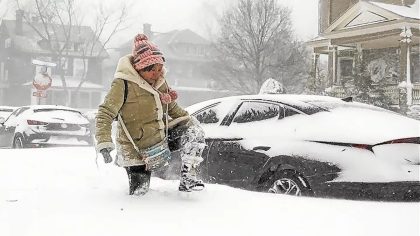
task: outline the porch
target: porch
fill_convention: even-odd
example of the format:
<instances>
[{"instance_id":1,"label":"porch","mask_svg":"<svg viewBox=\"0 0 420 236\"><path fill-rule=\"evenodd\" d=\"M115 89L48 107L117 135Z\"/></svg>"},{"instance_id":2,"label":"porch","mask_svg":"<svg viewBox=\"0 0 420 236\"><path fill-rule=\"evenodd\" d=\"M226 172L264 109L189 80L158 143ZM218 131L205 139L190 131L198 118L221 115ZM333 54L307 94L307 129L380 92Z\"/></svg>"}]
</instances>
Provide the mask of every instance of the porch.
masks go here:
<instances>
[{"instance_id":1,"label":"porch","mask_svg":"<svg viewBox=\"0 0 420 236\"><path fill-rule=\"evenodd\" d=\"M350 96L347 88L355 85L354 81L362 77L377 88L390 99L390 105L399 107L420 104L420 32L418 26L420 22L419 15L416 9L404 6L397 6L366 1L360 1L348 10L317 37L307 44L313 48L313 69L316 81L319 75L321 55L325 55L327 61L328 93L333 96L342 97Z\"/></svg>"},{"instance_id":2,"label":"porch","mask_svg":"<svg viewBox=\"0 0 420 236\"><path fill-rule=\"evenodd\" d=\"M389 105L395 106L399 106L400 102L399 100L401 91L397 84L393 84L395 85L386 85L383 87L384 93L386 96L390 98L392 103ZM339 85L335 85L331 87L330 88L328 92L332 96L340 98L344 98L348 96L344 87ZM413 86L411 95L412 99L412 104L410 105L420 105L420 83L414 83Z\"/></svg>"}]
</instances>

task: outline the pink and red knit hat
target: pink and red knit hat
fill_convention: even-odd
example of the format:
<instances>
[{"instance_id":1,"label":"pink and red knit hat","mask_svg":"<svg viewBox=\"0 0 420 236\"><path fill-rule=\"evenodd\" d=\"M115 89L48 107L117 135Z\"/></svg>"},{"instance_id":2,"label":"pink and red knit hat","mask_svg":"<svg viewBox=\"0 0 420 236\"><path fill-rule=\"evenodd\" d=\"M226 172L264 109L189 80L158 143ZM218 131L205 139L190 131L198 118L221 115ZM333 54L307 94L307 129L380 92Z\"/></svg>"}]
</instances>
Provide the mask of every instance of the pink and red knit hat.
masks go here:
<instances>
[{"instance_id":1,"label":"pink and red knit hat","mask_svg":"<svg viewBox=\"0 0 420 236\"><path fill-rule=\"evenodd\" d=\"M133 49L132 51L133 61L133 65L136 70L139 71L144 68L154 64L164 64L165 60L162 53L160 51L156 45L155 45L150 41L149 41L147 36L143 34L138 34L134 39Z\"/></svg>"}]
</instances>

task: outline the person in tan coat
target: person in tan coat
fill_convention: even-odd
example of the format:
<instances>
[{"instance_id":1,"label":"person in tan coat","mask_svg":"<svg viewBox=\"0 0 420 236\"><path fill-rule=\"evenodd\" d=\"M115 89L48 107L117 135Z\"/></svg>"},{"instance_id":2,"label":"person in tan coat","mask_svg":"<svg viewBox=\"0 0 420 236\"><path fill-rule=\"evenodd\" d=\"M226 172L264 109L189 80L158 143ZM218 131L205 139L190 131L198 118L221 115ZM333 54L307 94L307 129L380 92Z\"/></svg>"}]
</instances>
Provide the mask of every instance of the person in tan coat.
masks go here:
<instances>
[{"instance_id":1,"label":"person in tan coat","mask_svg":"<svg viewBox=\"0 0 420 236\"><path fill-rule=\"evenodd\" d=\"M183 109L176 103L177 93L168 86L164 76L164 58L158 47L148 40L147 35L139 34L135 37L132 54L120 58L112 84L103 102L99 107L96 119L96 136L97 143L96 148L103 156L106 163L113 162L110 152L115 148L111 136L111 126L114 119L118 120L116 140L117 153L115 164L126 169L129 179L129 194L143 195L149 190L151 171L166 164L170 154L167 142L169 119L186 127L189 132L198 130L198 123ZM181 176L180 191L201 190L204 186L202 181L197 179L195 171L202 159L200 155L204 146L204 135L199 132L193 132L196 136L187 138L202 149L196 150L183 150Z\"/></svg>"}]
</instances>

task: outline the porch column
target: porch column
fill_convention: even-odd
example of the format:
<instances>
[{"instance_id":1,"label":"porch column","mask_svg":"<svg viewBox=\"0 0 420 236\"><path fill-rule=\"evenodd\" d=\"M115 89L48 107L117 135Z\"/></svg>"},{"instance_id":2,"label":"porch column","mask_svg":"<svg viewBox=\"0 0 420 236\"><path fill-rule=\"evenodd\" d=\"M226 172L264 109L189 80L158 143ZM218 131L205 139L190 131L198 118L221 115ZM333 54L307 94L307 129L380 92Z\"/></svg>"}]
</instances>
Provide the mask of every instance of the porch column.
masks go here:
<instances>
[{"instance_id":1,"label":"porch column","mask_svg":"<svg viewBox=\"0 0 420 236\"><path fill-rule=\"evenodd\" d=\"M336 85L338 81L337 80L337 65L338 60L337 55L338 55L337 50L337 46L333 45L330 45L329 48L329 56L328 60L329 74L329 79L332 80L332 85Z\"/></svg>"},{"instance_id":2,"label":"porch column","mask_svg":"<svg viewBox=\"0 0 420 236\"><path fill-rule=\"evenodd\" d=\"M317 93L318 91L317 85L318 83L320 78L319 77L319 60L320 54L318 53L313 53L312 58L312 70L315 83L316 88L315 89Z\"/></svg>"},{"instance_id":3,"label":"porch column","mask_svg":"<svg viewBox=\"0 0 420 236\"><path fill-rule=\"evenodd\" d=\"M410 45L412 34L411 29L408 27L403 27L401 34L400 32L401 41L400 39L401 44L400 63L400 82L404 84L403 82L405 82L405 86L400 86L405 88L406 92L406 99L405 103L409 106L412 105L412 92L413 86L411 80L410 49Z\"/></svg>"}]
</instances>

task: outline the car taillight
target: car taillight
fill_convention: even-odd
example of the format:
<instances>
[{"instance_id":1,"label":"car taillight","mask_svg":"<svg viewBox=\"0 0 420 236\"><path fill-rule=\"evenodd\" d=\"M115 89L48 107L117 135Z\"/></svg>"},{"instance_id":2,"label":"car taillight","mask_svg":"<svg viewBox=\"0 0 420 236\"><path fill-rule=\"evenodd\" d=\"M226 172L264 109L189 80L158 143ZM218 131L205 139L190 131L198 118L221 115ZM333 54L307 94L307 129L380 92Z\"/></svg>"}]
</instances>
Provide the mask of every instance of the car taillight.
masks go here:
<instances>
[{"instance_id":1,"label":"car taillight","mask_svg":"<svg viewBox=\"0 0 420 236\"><path fill-rule=\"evenodd\" d=\"M28 125L48 125L48 123L46 122L39 121L33 120L27 120Z\"/></svg>"},{"instance_id":2,"label":"car taillight","mask_svg":"<svg viewBox=\"0 0 420 236\"><path fill-rule=\"evenodd\" d=\"M357 148L366 149L367 150L371 150L371 146L366 144L353 144L350 146Z\"/></svg>"},{"instance_id":3,"label":"car taillight","mask_svg":"<svg viewBox=\"0 0 420 236\"><path fill-rule=\"evenodd\" d=\"M412 137L410 138L404 138L392 140L378 144L376 145L389 144L399 144L403 143L412 144L420 144L420 137Z\"/></svg>"}]
</instances>

